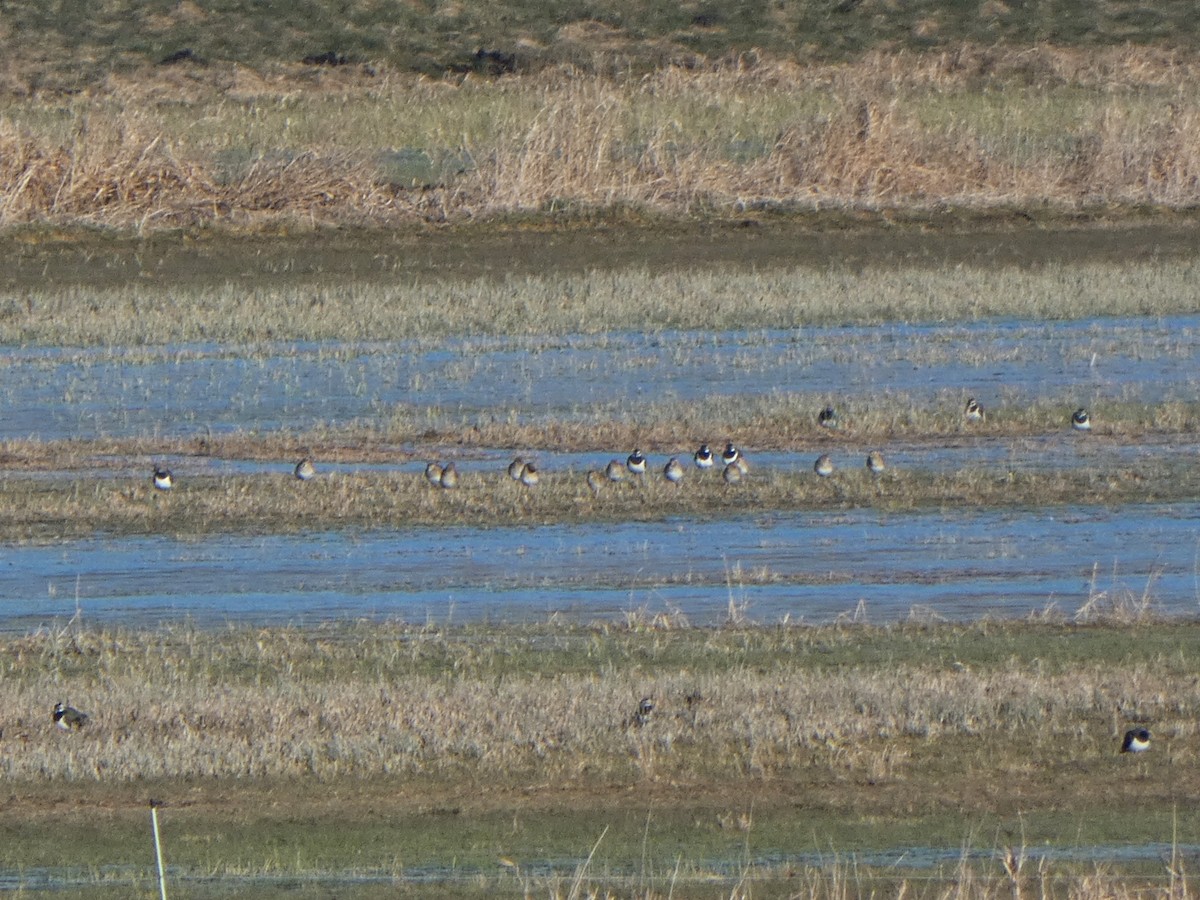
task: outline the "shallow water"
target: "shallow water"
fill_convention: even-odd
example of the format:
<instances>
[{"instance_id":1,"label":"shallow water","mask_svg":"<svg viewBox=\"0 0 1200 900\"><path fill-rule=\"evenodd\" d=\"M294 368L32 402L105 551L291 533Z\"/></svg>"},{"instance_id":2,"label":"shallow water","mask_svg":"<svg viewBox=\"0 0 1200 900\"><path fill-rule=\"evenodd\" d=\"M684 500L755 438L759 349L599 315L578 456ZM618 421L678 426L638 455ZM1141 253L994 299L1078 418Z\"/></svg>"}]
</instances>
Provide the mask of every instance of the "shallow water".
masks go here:
<instances>
[{"instance_id":1,"label":"shallow water","mask_svg":"<svg viewBox=\"0 0 1200 900\"><path fill-rule=\"evenodd\" d=\"M254 348L252 355L207 344L131 352L0 347L6 414L0 421L0 440L27 438L55 439L154 435L187 436L207 431L306 429L319 425L388 418L397 408L434 406L469 418L499 408L528 421L575 419L598 406L618 410L634 403L805 393L840 401L896 395L932 402L971 393L988 407L1058 397L1073 405L1098 406L1104 399L1151 402L1193 399L1200 391L1200 315L1157 319L1117 319L1059 323L999 321L945 325L889 325L722 333L660 332L538 338L468 338L435 343L285 344Z\"/></svg>"},{"instance_id":2,"label":"shallow water","mask_svg":"<svg viewBox=\"0 0 1200 900\"><path fill-rule=\"evenodd\" d=\"M0 629L23 632L81 612L91 624L146 625L188 617L204 627L228 622L302 625L349 617L400 619L413 622L531 621L558 614L580 621L622 617L634 611L681 614L695 624L723 622L732 609L754 621L826 621L857 613L877 622L899 620L913 613L953 620L1030 615L1052 607L1069 616L1092 600L1134 601L1148 590L1157 611L1170 615L1195 614L1200 607L1200 503L1167 506L999 511L783 513L719 521L676 519L656 523L590 524L493 528L453 528L273 536L215 535L186 541L160 537L100 538L0 548Z\"/></svg>"},{"instance_id":3,"label":"shallow water","mask_svg":"<svg viewBox=\"0 0 1200 900\"><path fill-rule=\"evenodd\" d=\"M792 868L875 870L874 874L890 873L902 878L908 873L937 871L949 880L962 864L983 863L997 859L997 851L959 847L903 847L853 852L769 852L728 860L705 860L671 876L671 884L712 886L743 883L749 866L768 879ZM232 889L324 887L353 895L354 888L372 885L431 885L476 884L497 876L497 867L412 865L395 872L362 871L350 873L316 872L220 876L199 875L167 867L167 883L186 886L190 894L225 893ZM1200 844L1147 843L1058 846L1043 845L1023 849L1028 863L1083 863L1189 865L1200 859ZM40 892L94 886L145 885L151 874L147 870L127 866L107 866L94 871L66 867L0 871L0 891ZM592 870L586 881L613 886L635 880L639 888L646 885L645 859L638 866L600 857L591 860ZM526 877L572 879L589 860L563 858L523 860L521 870Z\"/></svg>"}]
</instances>

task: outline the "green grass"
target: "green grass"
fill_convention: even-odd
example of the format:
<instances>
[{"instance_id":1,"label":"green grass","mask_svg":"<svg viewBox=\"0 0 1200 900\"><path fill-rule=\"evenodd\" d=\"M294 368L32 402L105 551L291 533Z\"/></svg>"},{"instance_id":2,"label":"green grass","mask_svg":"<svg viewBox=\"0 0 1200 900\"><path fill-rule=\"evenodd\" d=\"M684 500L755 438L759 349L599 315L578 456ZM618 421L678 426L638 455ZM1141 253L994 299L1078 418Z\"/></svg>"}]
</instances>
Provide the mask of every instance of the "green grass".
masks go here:
<instances>
[{"instance_id":1,"label":"green grass","mask_svg":"<svg viewBox=\"0 0 1200 900\"><path fill-rule=\"evenodd\" d=\"M10 2L6 7L6 30L0 43L7 57L39 61L42 77L59 86L90 85L98 75L136 70L187 46L216 66L294 64L307 55L334 50L357 62L437 74L456 67L470 68L475 50L482 46L516 54L524 69L565 62L586 67L629 67L643 71L665 61L756 52L801 59L843 59L879 46L906 50L954 49L964 42L989 44L1052 44L1090 48L1118 45L1160 43L1186 49L1197 44L1197 26L1190 6L1178 0L1135 8L1115 0L1099 3L1059 0L1032 8L1009 4L971 6L939 0L895 6L868 0L860 4L830 4L804 0L782 7L758 1L733 6L709 3L636 3L619 0L587 5L571 0L550 3L514 0L492 4L409 4L392 2L343 6L325 2L244 4L229 2L198 4L106 2L86 5L76 0L50 9L35 2Z\"/></svg>"},{"instance_id":2,"label":"green grass","mask_svg":"<svg viewBox=\"0 0 1200 900\"><path fill-rule=\"evenodd\" d=\"M746 858L818 852L845 862L856 851L894 847L1009 848L1184 840L1200 823L1182 799L1195 790L1197 623L1143 620L1088 625L983 622L966 625L691 628L539 625L437 629L348 624L317 629L97 630L72 626L0 641L5 745L22 749L3 758L8 810L22 825L7 829L0 867L82 866L102 885L104 866L150 867L146 797L168 800L161 812L168 862L180 874L304 876L333 872L402 873L433 865L499 891L551 890L600 840L588 880L633 895L638 884L665 893L675 868L686 896L705 895L706 874L719 862L734 879ZM50 726L48 699L61 696L89 709L94 719L84 731L67 735ZM1115 753L1119 736L1131 722L1151 725L1156 746L1138 760ZM796 873L761 863L753 866L765 892L783 888ZM314 772L286 771L288 759L310 744L323 759ZM643 694L657 701L652 720L639 730L626 721ZM538 860L566 860L565 875L535 875L528 870ZM1076 883L1096 869L1059 863L1053 876ZM1121 885L1148 875L1133 865L1113 872ZM991 884L996 864L980 861L975 875ZM937 880L963 876L956 864L935 870ZM840 877L829 862L805 877ZM929 877L901 870L861 877Z\"/></svg>"},{"instance_id":3,"label":"green grass","mask_svg":"<svg viewBox=\"0 0 1200 900\"><path fill-rule=\"evenodd\" d=\"M72 249L57 258L57 267L26 268L29 278L13 279L0 297L0 343L137 348L179 342L218 342L242 345L275 340L369 341L476 336L552 337L567 334L595 335L613 331L800 329L812 325L964 321L985 318L1074 319L1104 316L1159 316L1192 311L1189 290L1196 277L1195 260L1154 257L1121 261L1066 259L1027 269L1013 265L963 265L950 269L886 262L889 240L876 238L884 264L861 265L852 259L826 259L824 268L781 266L776 244L761 249L757 235L724 237L746 255L736 264L658 266L656 244L633 251L619 270L549 271L461 278L433 277L397 255L379 258L364 270L278 279L273 270L228 271L231 280L220 284L165 283L153 276L115 286L80 287L71 276ZM153 273L174 248L149 246L138 255L139 266ZM307 264L326 258L336 266L335 255L318 252ZM1073 253L1074 240L1062 237L1063 252ZM940 347L942 355L962 352L956 345ZM438 262L436 244L422 251ZM459 251L451 251L444 263L452 266ZM110 265L102 255L93 266ZM990 235L975 243L980 252Z\"/></svg>"}]
</instances>

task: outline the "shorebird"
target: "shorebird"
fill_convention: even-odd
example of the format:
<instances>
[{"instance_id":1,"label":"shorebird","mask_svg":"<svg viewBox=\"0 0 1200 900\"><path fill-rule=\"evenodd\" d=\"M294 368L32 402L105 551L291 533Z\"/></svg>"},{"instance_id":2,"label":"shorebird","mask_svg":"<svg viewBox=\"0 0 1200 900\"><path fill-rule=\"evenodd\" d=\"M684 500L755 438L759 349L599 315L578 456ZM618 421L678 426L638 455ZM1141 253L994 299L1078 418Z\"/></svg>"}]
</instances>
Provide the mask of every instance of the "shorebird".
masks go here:
<instances>
[{"instance_id":1,"label":"shorebird","mask_svg":"<svg viewBox=\"0 0 1200 900\"><path fill-rule=\"evenodd\" d=\"M672 483L678 485L684 477L685 471L683 466L676 457L672 457L667 463L663 470L664 479Z\"/></svg>"},{"instance_id":2,"label":"shorebird","mask_svg":"<svg viewBox=\"0 0 1200 900\"><path fill-rule=\"evenodd\" d=\"M737 462L741 454L738 448L731 442L727 442L726 446L721 455L722 462L727 465L733 464Z\"/></svg>"},{"instance_id":3,"label":"shorebird","mask_svg":"<svg viewBox=\"0 0 1200 900\"><path fill-rule=\"evenodd\" d=\"M54 706L52 714L54 723L63 730L79 730L87 724L89 718L87 714L59 702Z\"/></svg>"},{"instance_id":4,"label":"shorebird","mask_svg":"<svg viewBox=\"0 0 1200 900\"><path fill-rule=\"evenodd\" d=\"M173 476L170 470L164 467L156 465L152 475L153 486L160 491L168 491L172 489L173 485Z\"/></svg>"},{"instance_id":5,"label":"shorebird","mask_svg":"<svg viewBox=\"0 0 1200 900\"><path fill-rule=\"evenodd\" d=\"M817 420L819 425L826 428L837 428L838 424L837 412L832 405L828 405L818 412Z\"/></svg>"},{"instance_id":6,"label":"shorebird","mask_svg":"<svg viewBox=\"0 0 1200 900\"><path fill-rule=\"evenodd\" d=\"M441 480L443 473L443 468L438 462L429 462L425 468L424 473L426 479L432 486L441 486Z\"/></svg>"},{"instance_id":7,"label":"shorebird","mask_svg":"<svg viewBox=\"0 0 1200 900\"><path fill-rule=\"evenodd\" d=\"M594 495L598 497L606 477L604 473L598 470L589 470L586 477L586 481L587 485Z\"/></svg>"},{"instance_id":8,"label":"shorebird","mask_svg":"<svg viewBox=\"0 0 1200 900\"><path fill-rule=\"evenodd\" d=\"M627 458L626 465L631 474L642 475L646 472L647 464L646 458L639 449L635 449Z\"/></svg>"},{"instance_id":9,"label":"shorebird","mask_svg":"<svg viewBox=\"0 0 1200 900\"><path fill-rule=\"evenodd\" d=\"M307 481L313 478L316 473L312 459L306 456L298 462L294 468L294 474L295 478L301 481Z\"/></svg>"},{"instance_id":10,"label":"shorebird","mask_svg":"<svg viewBox=\"0 0 1200 900\"><path fill-rule=\"evenodd\" d=\"M1151 736L1149 730L1145 728L1128 730L1124 736L1121 751L1123 753L1139 753L1149 749Z\"/></svg>"},{"instance_id":11,"label":"shorebird","mask_svg":"<svg viewBox=\"0 0 1200 900\"><path fill-rule=\"evenodd\" d=\"M831 476L834 472L834 465L832 459L828 454L822 454L815 462L813 468L817 475L823 477Z\"/></svg>"},{"instance_id":12,"label":"shorebird","mask_svg":"<svg viewBox=\"0 0 1200 900\"><path fill-rule=\"evenodd\" d=\"M647 724L650 720L655 705L650 697L644 697L639 701L637 711L633 718L633 723L635 727L641 727Z\"/></svg>"},{"instance_id":13,"label":"shorebird","mask_svg":"<svg viewBox=\"0 0 1200 900\"><path fill-rule=\"evenodd\" d=\"M609 482L618 482L623 480L625 475L625 470L621 463L618 459L613 459L607 465L605 469L605 476Z\"/></svg>"},{"instance_id":14,"label":"shorebird","mask_svg":"<svg viewBox=\"0 0 1200 900\"><path fill-rule=\"evenodd\" d=\"M539 482L539 474L534 464L530 462L523 465L519 478L520 483L527 487L531 487L536 486Z\"/></svg>"},{"instance_id":15,"label":"shorebird","mask_svg":"<svg viewBox=\"0 0 1200 900\"><path fill-rule=\"evenodd\" d=\"M982 421L984 418L984 412L982 408L975 398L971 397L966 402L964 409L964 416L967 421Z\"/></svg>"},{"instance_id":16,"label":"shorebird","mask_svg":"<svg viewBox=\"0 0 1200 900\"><path fill-rule=\"evenodd\" d=\"M1073 429L1080 431L1087 431L1091 430L1091 425L1090 416L1086 408L1082 407L1072 413L1071 420Z\"/></svg>"},{"instance_id":17,"label":"shorebird","mask_svg":"<svg viewBox=\"0 0 1200 900\"><path fill-rule=\"evenodd\" d=\"M521 476L521 472L525 465L525 461L521 457L517 457L508 465L508 476L514 480L519 481Z\"/></svg>"},{"instance_id":18,"label":"shorebird","mask_svg":"<svg viewBox=\"0 0 1200 900\"><path fill-rule=\"evenodd\" d=\"M714 456L708 444L701 444L699 448L692 457L697 468L704 470L712 468L714 464Z\"/></svg>"},{"instance_id":19,"label":"shorebird","mask_svg":"<svg viewBox=\"0 0 1200 900\"><path fill-rule=\"evenodd\" d=\"M868 453L866 460L866 466L871 473L876 474L880 474L885 470L886 466L883 454L879 451L872 451Z\"/></svg>"},{"instance_id":20,"label":"shorebird","mask_svg":"<svg viewBox=\"0 0 1200 900\"><path fill-rule=\"evenodd\" d=\"M455 463L451 462L443 467L440 474L439 481L440 486L445 489L453 489L458 487L459 482L459 478Z\"/></svg>"},{"instance_id":21,"label":"shorebird","mask_svg":"<svg viewBox=\"0 0 1200 900\"><path fill-rule=\"evenodd\" d=\"M728 484L736 484L742 479L743 475L742 471L736 463L731 463L724 467L722 475L724 481Z\"/></svg>"}]
</instances>

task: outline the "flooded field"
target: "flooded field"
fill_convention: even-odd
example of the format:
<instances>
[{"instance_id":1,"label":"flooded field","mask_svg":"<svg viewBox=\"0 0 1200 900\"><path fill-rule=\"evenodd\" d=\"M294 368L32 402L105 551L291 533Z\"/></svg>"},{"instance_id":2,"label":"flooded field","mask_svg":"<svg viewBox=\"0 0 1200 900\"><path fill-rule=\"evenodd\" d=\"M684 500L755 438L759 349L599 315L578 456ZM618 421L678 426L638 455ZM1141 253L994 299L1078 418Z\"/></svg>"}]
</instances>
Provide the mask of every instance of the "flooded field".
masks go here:
<instances>
[{"instance_id":1,"label":"flooded field","mask_svg":"<svg viewBox=\"0 0 1200 900\"><path fill-rule=\"evenodd\" d=\"M382 471L420 474L427 454L453 459L464 474L499 471L520 451L546 472L584 473L632 450L605 440L604 422L635 421L646 408L685 409L702 422L706 409L774 404L808 420L824 402L851 412L843 429L793 439L787 451L745 445L757 473L809 471L817 452L830 452L840 467L861 468L864 451L851 417L899 407L911 419L904 434L879 442L893 470L921 473L1120 472L1188 466L1200 442L1187 426L1103 438L1106 409L1122 405L1191 404L1200 393L1200 313L1154 316L962 319L724 330L621 327L593 333L535 333L358 340L113 345L84 348L34 344L0 347L5 412L0 425L1 441L197 440L222 435L287 435L350 426L400 433L393 461L320 461L321 477ZM708 624L735 613L756 619L825 621L860 610L889 621L921 609L940 617L1023 616L1054 606L1069 614L1100 595L1145 596L1157 610L1180 615L1197 611L1197 506L1184 504L905 512L852 509L701 520L664 514L659 522L343 531L316 526L306 535L213 535L181 541L166 533L12 545L0 548L0 626L12 632L82 610L103 621L300 622L359 616L441 621L480 619L521 621L560 614L587 621L649 610ZM507 274L506 257L585 273L574 292L624 265L777 267L786 264L864 266L869 259L897 274L868 284L884 293L916 271L964 264L1043 267L1116 259L1123 248L1142 258L1184 256L1182 236L1173 231L1058 235L1051 241L1016 234L842 240L752 229L633 244L623 235L562 235L546 244L524 233L467 246L440 239L439 252L384 243L373 255L354 245L288 260L269 245L231 249L228 262L250 286L268 278L297 286L343 277L377 280L393 273L447 279ZM107 287L141 279L151 259L169 304L171 287L222 274L219 254L160 245L79 255L18 247L9 281L14 290L38 272L70 294L86 292L89 263ZM133 458L98 455L35 476L79 488L94 480L142 480L152 462L169 464L179 478L288 473L295 460L164 453ZM453 429L489 423L595 427L594 451L460 443L432 448L403 438L403 421ZM954 424L968 395L1009 415L1040 405L1050 408L1051 431L1016 434L968 428L922 435L922 410ZM683 432L651 459L732 437ZM1071 408L1089 407L1101 433L1081 436L1066 425ZM32 477L18 465L0 474L6 480ZM1121 303L1119 270L1110 288Z\"/></svg>"},{"instance_id":2,"label":"flooded field","mask_svg":"<svg viewBox=\"0 0 1200 900\"><path fill-rule=\"evenodd\" d=\"M991 321L937 325L895 324L872 327L811 327L783 331L614 333L546 338L499 337L365 344L274 344L245 350L213 345L103 350L0 348L6 414L0 424L0 440L33 438L47 440L154 435L173 437L244 430L307 430L324 425L385 421L398 410L434 408L445 418L476 421L498 413L507 420L539 423L584 420L599 410L628 410L644 404L800 395L868 406L900 397L907 403L957 407L970 395L990 407L1058 400L1068 405L1189 401L1200 394L1200 315L1163 318L1095 320L1073 322Z\"/></svg>"},{"instance_id":3,"label":"flooded field","mask_svg":"<svg viewBox=\"0 0 1200 900\"><path fill-rule=\"evenodd\" d=\"M241 247L224 266L216 254L158 248L51 260L37 247L17 253L0 327L28 321L31 335L1 346L3 484L14 510L0 552L0 633L55 653L78 630L195 625L172 633L220 635L226 626L431 625L617 622L616 634L676 635L686 624L775 623L977 623L984 619L1126 623L1148 616L1194 620L1200 612L1200 498L1189 473L1200 448L1194 417L1200 382L1200 304L1187 297L1188 269L1161 285L1164 314L888 315L890 290L921 293L913 272L976 266L967 292L990 290L987 265L1052 269L1068 285L1075 261L1137 259L1190 258L1191 236L1108 236L1103 240L901 235L879 247L861 238L780 241L748 230L635 248L628 237L529 236L436 254L393 244L304 260ZM998 776L976 735L1012 744L1002 779L1058 778L1062 741L1083 747L1090 774L1107 784L1115 772L1111 732L1147 720L1182 772L1191 758L1185 713L1142 704L1135 685L1075 692L1093 706L1065 710L1031 762L1014 721L1030 682L1019 660L1002 663L1002 710L953 654L918 660L912 682L968 691L931 718L938 736L875 727L829 742L799 724L795 747L750 729L780 761L773 786L793 787L799 809L816 790L911 791L925 803L953 776L938 769L943 753L972 752L954 827L979 820L970 803ZM505 329L470 319L384 334L355 324L347 337L281 340L274 322L246 326L269 340L87 340L63 347L37 330L35 288L86 299L93 283L118 291L89 315L155 302L168 323L189 283L282 284L265 302L308 311L310 285L334 304L338 280L502 278L544 266L578 273L535 303L505 280ZM819 322L778 296L747 321L725 309L714 327L675 327L639 320L637 295L597 327L590 306L539 330L536 310L564 306L624 265L678 270L722 267L751 274L796 263L840 270ZM263 871L254 848L238 871L239 848L176 868L173 879L204 892L206 866L254 889L362 891L483 884L492 846L459 865L466 814L400 865L285 861ZM178 736L197 701L163 696L133 677L135 715L114 709L109 676L78 671L62 683L101 727L79 736L46 726L46 683L4 722L54 764L62 741L142 729L153 754L223 730L209 726ZM714 471L703 506L682 507L658 474L652 490L584 488L583 475L627 454L642 429L653 475L673 453L687 460L699 441L738 441L751 463L747 479L775 492L729 494ZM680 826L688 842L713 830L717 842L684 857L703 889L736 890L749 866L779 876L824 865L821 845L756 834L754 846L724 820L743 798L720 797L720 778L704 812ZM601 809L612 783L668 790L655 773L692 741L629 725L608 701L594 717L565 716L571 728L593 720L615 768L595 776ZM965 859L991 865L990 836L876 834L856 844L862 866L943 872ZM1161 844L1161 828L1127 843L1120 828L1074 842L1047 825L1032 861L1138 866L1195 846ZM80 870L49 857L45 866L0 867L0 890L52 891L100 880L120 890L127 868ZM586 840L513 852L527 878L570 878L595 838L589 820ZM530 504L501 473L517 453L536 461L555 509ZM748 694L775 728L779 669L737 664L738 678L766 679ZM1118 269L1090 271L1083 293L1110 291L1113 309L1143 310ZM730 727L736 777L758 778L757 763L741 764L743 699L694 734ZM265 738L285 740L315 702L274 698ZM348 703L369 747L382 748L361 702L397 673L391 658ZM464 481L454 495L424 484L425 460L455 461ZM882 292L870 314L837 321L838 289ZM299 447L329 437L314 482L291 478ZM975 698L998 723L952 732L961 697ZM636 853L618 850L601 865L621 891L637 876ZM375 520L350 516L375 485L401 501ZM175 471L174 493L157 495L148 484L155 463ZM312 759L335 772L342 759L320 731ZM433 750L404 775L419 780L451 758ZM877 481L863 466L868 448L883 451L889 468ZM818 428L815 413L828 402L843 414L839 429ZM1093 432L1072 431L1069 414L1080 405L1092 410ZM817 453L831 453L840 471L829 480L813 474ZM89 515L110 505L134 512L98 528ZM966 423L961 410L972 396L990 413L985 423ZM667 711L681 688L660 686L663 724L685 722ZM360 295L347 319L398 299ZM710 422L748 422L749 435L706 432ZM127 750L78 740L79 759ZM802 719L829 701L814 694L793 705ZM112 641L97 651L103 665L128 662ZM777 301L794 327L762 327ZM1152 753L1138 778L1166 784ZM525 446L523 437L562 428L548 446ZM631 827L644 860L650 818ZM537 685L539 716L562 702ZM268 513L234 522L239 503ZM621 677L657 678L653 663L626 673ZM694 677L689 667L661 680L679 685ZM379 825L388 855L397 825ZM454 518L470 501L487 516ZM303 834L331 837L316 817ZM94 665L79 651L62 665ZM833 802L821 813L854 820ZM402 725L400 747L418 748ZM1050 684L1047 697L1077 696ZM509 682L484 672L480 685Z\"/></svg>"},{"instance_id":4,"label":"flooded field","mask_svg":"<svg viewBox=\"0 0 1200 900\"><path fill-rule=\"evenodd\" d=\"M730 520L495 528L455 528L357 533L328 532L286 536L220 536L184 541L154 536L4 547L0 556L0 628L20 632L82 612L92 624L149 626L186 618L208 628L228 623L305 625L340 618L381 618L442 624L470 621L525 622L564 616L574 621L664 614L706 626L733 619L824 622L850 616L881 624L914 615L960 621L983 617L1095 614L1121 608L1184 616L1200 612L1200 503L1187 506L901 513L867 510L822 514L776 514Z\"/></svg>"}]
</instances>

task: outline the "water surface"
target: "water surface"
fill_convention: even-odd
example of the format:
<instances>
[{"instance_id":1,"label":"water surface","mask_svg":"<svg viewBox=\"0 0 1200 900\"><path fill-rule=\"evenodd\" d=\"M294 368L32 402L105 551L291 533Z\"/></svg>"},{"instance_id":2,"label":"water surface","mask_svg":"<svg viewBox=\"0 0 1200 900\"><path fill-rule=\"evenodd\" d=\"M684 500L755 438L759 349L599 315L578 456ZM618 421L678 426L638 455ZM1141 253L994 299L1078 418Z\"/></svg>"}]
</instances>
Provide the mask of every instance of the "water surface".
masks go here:
<instances>
[{"instance_id":1,"label":"water surface","mask_svg":"<svg viewBox=\"0 0 1200 900\"><path fill-rule=\"evenodd\" d=\"M987 407L1061 397L1065 404L1102 408L1104 400L1156 402L1193 399L1200 391L1200 315L1155 319L1114 319L1071 322L993 321L939 325L902 324L718 333L671 332L615 333L547 338L462 338L433 342L282 344L245 348L193 345L127 351L0 347L6 414L0 421L0 440L32 437L55 439L157 435L190 436L209 431L307 429L326 424L386 420L399 409L435 407L448 414L473 419L511 411L517 420L539 422L579 419L598 408L619 414L656 401L701 402L718 398L767 398L784 394L810 395L838 402L886 403L889 396L937 404L974 395Z\"/></svg>"},{"instance_id":2,"label":"water surface","mask_svg":"<svg viewBox=\"0 0 1200 900\"><path fill-rule=\"evenodd\" d=\"M562 615L581 621L617 619L637 611L680 614L695 624L723 622L732 612L759 621L824 621L865 613L872 622L894 621L913 614L961 621L987 616L1020 617L1053 609L1069 616L1088 604L1135 603L1148 594L1156 611L1174 616L1200 611L1200 503L1103 508L901 513L861 510L820 513L775 513L717 521L674 518L663 522L484 528L450 528L270 536L216 535L186 540L157 537L102 538L3 547L0 555L0 628L21 632L81 612L93 624L148 625L188 618L204 626L226 623L302 625L361 616L418 622L527 621Z\"/></svg>"}]
</instances>

